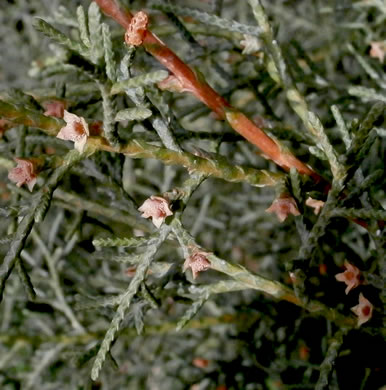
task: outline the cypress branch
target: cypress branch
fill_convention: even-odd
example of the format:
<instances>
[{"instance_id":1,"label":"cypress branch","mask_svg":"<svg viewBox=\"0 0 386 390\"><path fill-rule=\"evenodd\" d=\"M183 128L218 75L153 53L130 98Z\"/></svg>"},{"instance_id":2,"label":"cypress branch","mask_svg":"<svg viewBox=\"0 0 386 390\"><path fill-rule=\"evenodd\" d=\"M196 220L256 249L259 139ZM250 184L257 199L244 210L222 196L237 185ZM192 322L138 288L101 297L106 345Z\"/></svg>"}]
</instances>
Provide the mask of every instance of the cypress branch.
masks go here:
<instances>
[{"instance_id":1,"label":"cypress branch","mask_svg":"<svg viewBox=\"0 0 386 390\"><path fill-rule=\"evenodd\" d=\"M114 54L112 45L112 41L110 29L108 25L104 23L102 25L103 44L104 48L104 56L105 62L106 74L110 81L114 82L115 80L116 82L116 71L117 65L114 58Z\"/></svg>"},{"instance_id":2,"label":"cypress branch","mask_svg":"<svg viewBox=\"0 0 386 390\"><path fill-rule=\"evenodd\" d=\"M128 288L121 299L119 305L108 330L107 331L96 357L91 372L91 378L95 380L97 379L108 352L110 351L111 345L117 333L134 296L138 291L139 287L146 277L146 273L150 266L154 258L154 256L162 243L167 237L171 229L166 225L164 225L161 230L159 238L157 243L148 248L146 255L141 263L137 268L136 272Z\"/></svg>"},{"instance_id":3,"label":"cypress branch","mask_svg":"<svg viewBox=\"0 0 386 390\"><path fill-rule=\"evenodd\" d=\"M361 86L353 86L348 89L349 94L360 98L367 101L381 101L386 104L386 96L372 88L369 88Z\"/></svg>"},{"instance_id":4,"label":"cypress branch","mask_svg":"<svg viewBox=\"0 0 386 390\"><path fill-rule=\"evenodd\" d=\"M55 170L45 186L35 195L31 208L18 226L15 233L9 249L0 268L0 303L3 296L6 281L7 281L24 247L28 237L33 227L35 222L41 222L48 210L52 197L52 195L65 173L75 164L84 156L75 151L70 151L65 158L65 164Z\"/></svg>"},{"instance_id":5,"label":"cypress branch","mask_svg":"<svg viewBox=\"0 0 386 390\"><path fill-rule=\"evenodd\" d=\"M179 331L188 324L191 320L198 312L209 298L210 295L208 290L206 290L206 291L194 300L193 302L178 323L177 322L176 330Z\"/></svg>"},{"instance_id":6,"label":"cypress branch","mask_svg":"<svg viewBox=\"0 0 386 390\"><path fill-rule=\"evenodd\" d=\"M347 334L347 329L343 329L338 331L337 331L333 338L330 340L330 344L327 351L326 355L320 367L320 375L318 381L316 385L315 390L322 390L328 387L329 381L329 376L333 368L334 362L337 358L338 352L343 342L343 337L346 332Z\"/></svg>"},{"instance_id":7,"label":"cypress branch","mask_svg":"<svg viewBox=\"0 0 386 390\"><path fill-rule=\"evenodd\" d=\"M163 70L156 71L147 73L125 80L113 84L113 85L110 93L114 95L120 93L125 92L126 89L142 87L156 83L161 81L165 79L169 75L167 71Z\"/></svg>"},{"instance_id":8,"label":"cypress branch","mask_svg":"<svg viewBox=\"0 0 386 390\"><path fill-rule=\"evenodd\" d=\"M80 35L81 40L84 46L88 48L92 47L91 46L90 37L84 9L80 4L77 9L77 17Z\"/></svg>"},{"instance_id":9,"label":"cypress branch","mask_svg":"<svg viewBox=\"0 0 386 390\"><path fill-rule=\"evenodd\" d=\"M90 58L93 63L97 64L100 62L104 55L103 39L100 39L102 32L101 15L99 7L92 1L88 9L88 25L90 41Z\"/></svg>"},{"instance_id":10,"label":"cypress branch","mask_svg":"<svg viewBox=\"0 0 386 390\"><path fill-rule=\"evenodd\" d=\"M253 26L249 26L238 22L233 20L228 20L212 14L189 8L170 4L166 4L160 1L152 0L151 3L151 7L155 9L161 10L165 12L172 12L179 16L189 16L204 24L220 28L226 30L243 34L246 34L254 36L259 37L261 33L261 29Z\"/></svg>"},{"instance_id":11,"label":"cypress branch","mask_svg":"<svg viewBox=\"0 0 386 390\"><path fill-rule=\"evenodd\" d=\"M74 41L62 33L54 27L42 19L37 18L34 24L34 28L41 32L45 35L62 45L86 58L89 58L89 51L87 47L82 43Z\"/></svg>"},{"instance_id":12,"label":"cypress branch","mask_svg":"<svg viewBox=\"0 0 386 390\"><path fill-rule=\"evenodd\" d=\"M131 121L135 120L140 121L144 120L148 118L152 115L152 111L150 109L143 107L138 107L134 108L125 109L118 111L115 117L115 121L119 121L118 122L127 120Z\"/></svg>"},{"instance_id":13,"label":"cypress branch","mask_svg":"<svg viewBox=\"0 0 386 390\"><path fill-rule=\"evenodd\" d=\"M342 115L338 107L339 106L333 105L331 108L332 113L336 122L343 141L345 145L346 149L349 149L351 145L351 136L346 125Z\"/></svg>"},{"instance_id":14,"label":"cypress branch","mask_svg":"<svg viewBox=\"0 0 386 390\"><path fill-rule=\"evenodd\" d=\"M149 237L140 237L136 238L132 237L123 237L121 238L115 237L113 238L104 238L94 239L92 243L93 243L94 246L101 247L113 247L117 246L124 247L138 247L147 244L149 240Z\"/></svg>"}]
</instances>

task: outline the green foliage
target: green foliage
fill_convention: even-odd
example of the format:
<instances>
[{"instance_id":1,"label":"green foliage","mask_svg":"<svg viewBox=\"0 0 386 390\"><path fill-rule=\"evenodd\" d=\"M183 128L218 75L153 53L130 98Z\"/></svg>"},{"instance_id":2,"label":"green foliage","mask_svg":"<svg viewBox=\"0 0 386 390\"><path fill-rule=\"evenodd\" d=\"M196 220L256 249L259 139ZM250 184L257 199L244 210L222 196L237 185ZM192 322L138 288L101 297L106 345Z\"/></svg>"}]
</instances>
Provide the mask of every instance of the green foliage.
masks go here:
<instances>
[{"instance_id":1,"label":"green foliage","mask_svg":"<svg viewBox=\"0 0 386 390\"><path fill-rule=\"evenodd\" d=\"M195 299L189 307L185 314L182 317L177 324L176 329L178 331L188 324L189 321L197 314L204 304L209 298L210 294L209 295L209 291L204 291L199 297Z\"/></svg>"},{"instance_id":2,"label":"green foliage","mask_svg":"<svg viewBox=\"0 0 386 390\"><path fill-rule=\"evenodd\" d=\"M86 15L85 14L84 9L82 6L78 6L77 11L77 16L79 28L80 38L82 42L87 48L91 48L90 36L86 19Z\"/></svg>"},{"instance_id":3,"label":"green foliage","mask_svg":"<svg viewBox=\"0 0 386 390\"><path fill-rule=\"evenodd\" d=\"M88 48L81 43L73 40L69 38L58 30L45 21L41 19L37 18L34 25L36 29L55 41L71 50L76 52L86 57L89 57L89 52Z\"/></svg>"},{"instance_id":4,"label":"green foliage","mask_svg":"<svg viewBox=\"0 0 386 390\"><path fill-rule=\"evenodd\" d=\"M114 59L114 55L111 36L109 26L103 23L102 26L103 41L104 49L104 56L106 67L106 74L109 79L113 82L114 82L116 78L116 74L115 74L117 66Z\"/></svg>"},{"instance_id":5,"label":"green foliage","mask_svg":"<svg viewBox=\"0 0 386 390\"><path fill-rule=\"evenodd\" d=\"M179 16L190 16L204 24L239 33L246 34L258 37L261 33L260 29L254 26L249 26L238 22L233 20L228 20L220 17L216 15L194 9L188 8L184 6L178 6L170 4L166 4L161 1L152 0L150 4L153 8L168 12L172 12Z\"/></svg>"},{"instance_id":6,"label":"green foliage","mask_svg":"<svg viewBox=\"0 0 386 390\"><path fill-rule=\"evenodd\" d=\"M114 122L115 114L116 110L114 100L109 96L108 87L100 83L98 83L100 90L102 99L103 115L103 126L104 134L107 139L111 145L117 146L119 143L119 138L117 129Z\"/></svg>"},{"instance_id":7,"label":"green foliage","mask_svg":"<svg viewBox=\"0 0 386 390\"><path fill-rule=\"evenodd\" d=\"M111 94L116 94L124 92L127 89L142 87L153 84L159 82L163 80L168 76L168 72L162 70L151 72L145 74L134 77L120 82L114 83L111 90Z\"/></svg>"},{"instance_id":8,"label":"green foliage","mask_svg":"<svg viewBox=\"0 0 386 390\"><path fill-rule=\"evenodd\" d=\"M128 238L113 238L107 237L109 238L101 238L93 240L93 245L99 247L114 247L118 246L125 247L133 247L142 246L146 244L149 240L149 238L148 237L138 238L126 237Z\"/></svg>"},{"instance_id":9,"label":"green foliage","mask_svg":"<svg viewBox=\"0 0 386 390\"><path fill-rule=\"evenodd\" d=\"M145 279L147 270L148 270L154 258L154 256L162 243L167 237L170 230L169 226L164 226L156 243L148 246L146 253L138 267L134 276L128 288L121 298L119 305L104 338L100 348L96 356L91 372L91 376L94 381L98 378L103 363L109 350L122 321L124 321L125 313L130 307L133 297L137 292L141 284Z\"/></svg>"},{"instance_id":10,"label":"green foliage","mask_svg":"<svg viewBox=\"0 0 386 390\"><path fill-rule=\"evenodd\" d=\"M287 150L319 174L312 177L302 175L294 168L282 170L204 106L202 95L161 90L156 84L172 75L172 54L164 47L153 42L137 47L124 45L124 30L102 13L95 1L70 1L60 4L55 0L12 0L0 12L0 97L0 389L25 389L203 389L381 389L384 383L378 358L385 346L383 283L385 275L384 226L385 219L385 79L381 59L371 50L374 43L382 43L386 10L381 1L336 2L332 0L298 1L122 1L132 12L149 9L150 29L194 71L187 71L182 62L173 64L180 80L188 84L198 74L198 86L207 83L229 102L230 110L243 112L280 146L278 161ZM65 109L87 122L90 134L83 154L55 136L67 123L46 113L51 102L62 102ZM14 183L6 176L16 165L14 157L32 160L37 181L31 194L22 183ZM359 327L351 308L357 305L360 292L374 306L371 318ZM151 211L163 219L160 229L138 209L146 200L164 198L173 215L155 203ZM346 285L334 277L344 272L347 262L361 270L357 286L345 294ZM292 212L282 224L268 209L293 197Z\"/></svg>"},{"instance_id":11,"label":"green foliage","mask_svg":"<svg viewBox=\"0 0 386 390\"><path fill-rule=\"evenodd\" d=\"M97 64L103 58L104 54L104 39L101 39L102 35L101 13L99 7L95 2L91 2L91 3L88 9L88 23L90 42L90 56L93 63ZM106 51L106 45L105 48Z\"/></svg>"},{"instance_id":12,"label":"green foliage","mask_svg":"<svg viewBox=\"0 0 386 390\"><path fill-rule=\"evenodd\" d=\"M349 149L351 145L351 137L347 128L346 124L338 106L334 105L331 108L332 113L337 124L338 128L346 149Z\"/></svg>"},{"instance_id":13,"label":"green foliage","mask_svg":"<svg viewBox=\"0 0 386 390\"><path fill-rule=\"evenodd\" d=\"M10 275L14 267L23 248L34 223L34 213L30 212L27 216L24 217L22 221L19 225L14 237L9 247L7 254L4 258L3 262L0 269L0 301L2 300L6 282Z\"/></svg>"},{"instance_id":14,"label":"green foliage","mask_svg":"<svg viewBox=\"0 0 386 390\"><path fill-rule=\"evenodd\" d=\"M348 90L349 94L359 97L366 101L382 101L386 104L386 97L383 93L378 93L375 89L363 87L361 86L357 86L353 87L350 87Z\"/></svg>"},{"instance_id":15,"label":"green foliage","mask_svg":"<svg viewBox=\"0 0 386 390\"><path fill-rule=\"evenodd\" d=\"M329 387L328 386L330 382L329 379L329 375L332 371L334 362L338 356L338 352L343 343L343 336L346 331L344 330L339 330L331 340L329 340L329 346L326 353L326 356L321 365L320 370L320 376L314 390L322 390Z\"/></svg>"},{"instance_id":16,"label":"green foliage","mask_svg":"<svg viewBox=\"0 0 386 390\"><path fill-rule=\"evenodd\" d=\"M149 108L138 107L138 108L125 109L121 110L116 114L115 119L118 122L127 120L131 121L135 120L140 121L149 118L152 114L151 110L147 109Z\"/></svg>"}]
</instances>

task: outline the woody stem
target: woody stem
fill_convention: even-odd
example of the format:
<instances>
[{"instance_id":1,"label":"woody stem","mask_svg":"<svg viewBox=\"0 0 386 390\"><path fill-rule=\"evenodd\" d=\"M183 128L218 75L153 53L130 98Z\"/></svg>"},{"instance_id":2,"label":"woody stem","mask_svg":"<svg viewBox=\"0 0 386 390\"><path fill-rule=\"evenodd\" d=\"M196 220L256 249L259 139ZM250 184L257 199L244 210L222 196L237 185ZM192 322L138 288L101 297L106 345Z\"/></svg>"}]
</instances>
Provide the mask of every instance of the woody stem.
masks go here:
<instances>
[{"instance_id":1,"label":"woody stem","mask_svg":"<svg viewBox=\"0 0 386 390\"><path fill-rule=\"evenodd\" d=\"M345 316L341 314L336 310L328 307L321 302L314 300L304 302L296 296L295 291L281 283L264 277L258 274L254 274L239 264L233 264L210 253L207 257L211 264L210 268L229 276L233 279L233 283L227 284L227 281L218 285L213 285L213 290L217 293L244 289L248 288L263 292L279 300L283 300L289 302L305 309L311 313L317 315L321 315L330 320L343 327L354 327L356 324L356 319L352 316ZM171 223L173 231L182 247L186 252L188 247L193 247L200 248L196 241L184 227L180 220L176 219Z\"/></svg>"},{"instance_id":2,"label":"woody stem","mask_svg":"<svg viewBox=\"0 0 386 390\"><path fill-rule=\"evenodd\" d=\"M271 172L264 170L259 170L248 167L230 164L227 159L219 155L215 155L207 158L200 157L188 152L182 151L176 151L156 146L138 139L133 139L120 148L114 147L109 144L105 138L96 136L88 138L87 145L92 149L125 154L133 158L154 158L168 165L182 165L191 172L199 172L205 175L212 176L231 182L246 182L253 186L261 187L268 186L275 186L284 179L284 174L279 172ZM45 132L46 134L55 136L64 125L66 123L61 119L52 117L48 117L36 111L14 104L0 100L0 116L1 116L15 123L38 128Z\"/></svg>"},{"instance_id":3,"label":"woody stem","mask_svg":"<svg viewBox=\"0 0 386 390\"><path fill-rule=\"evenodd\" d=\"M157 37L148 30L144 38L143 45L146 50L151 54L175 76L185 88L191 92L194 96L216 113L219 118L227 120L232 128L250 142L256 146L267 156L273 161L284 169L288 171L293 167L297 169L301 174L305 174L314 178L317 182L322 179L319 175L271 138L261 129L249 119L241 112L234 108L222 97L207 84L200 76L200 80L190 67L186 64L169 48ZM94 0L105 13L117 21L121 26L127 30L129 28L132 15L129 11L123 9L113 0Z\"/></svg>"}]
</instances>

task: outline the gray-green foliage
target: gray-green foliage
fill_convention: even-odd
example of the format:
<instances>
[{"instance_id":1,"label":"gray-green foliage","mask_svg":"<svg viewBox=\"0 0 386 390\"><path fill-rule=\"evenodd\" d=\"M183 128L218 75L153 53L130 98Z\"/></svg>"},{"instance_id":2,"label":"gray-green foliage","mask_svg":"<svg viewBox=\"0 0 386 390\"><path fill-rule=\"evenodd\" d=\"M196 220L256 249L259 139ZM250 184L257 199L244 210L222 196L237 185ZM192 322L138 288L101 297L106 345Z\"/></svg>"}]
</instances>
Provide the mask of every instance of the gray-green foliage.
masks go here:
<instances>
[{"instance_id":1,"label":"gray-green foliage","mask_svg":"<svg viewBox=\"0 0 386 390\"><path fill-rule=\"evenodd\" d=\"M88 8L88 22L90 41L90 56L93 63L98 63L104 55L104 51L108 48L108 44L104 44L106 41L107 35L107 31L103 32L101 21L101 13L98 5L93 1ZM105 39L101 39L102 35L102 31Z\"/></svg>"},{"instance_id":2,"label":"gray-green foliage","mask_svg":"<svg viewBox=\"0 0 386 390\"><path fill-rule=\"evenodd\" d=\"M179 16L190 16L196 19L204 24L243 34L247 34L258 37L261 33L261 31L258 27L245 25L233 20L224 19L216 15L183 6L173 5L170 3L165 4L165 2L161 1L152 0L150 3L153 8L168 12L172 12Z\"/></svg>"},{"instance_id":3,"label":"gray-green foliage","mask_svg":"<svg viewBox=\"0 0 386 390\"><path fill-rule=\"evenodd\" d=\"M168 76L168 71L160 70L149 73L141 75L125 80L113 84L111 91L111 94L116 94L124 92L126 89L143 87L144 86L153 84L159 82L163 80Z\"/></svg>"},{"instance_id":4,"label":"gray-green foliage","mask_svg":"<svg viewBox=\"0 0 386 390\"><path fill-rule=\"evenodd\" d=\"M42 19L37 18L34 27L39 31L46 35L48 37L54 40L58 43L64 46L73 51L77 52L82 55L86 57L90 56L89 50L82 42L78 42L69 38L54 27Z\"/></svg>"},{"instance_id":5,"label":"gray-green foliage","mask_svg":"<svg viewBox=\"0 0 386 390\"><path fill-rule=\"evenodd\" d=\"M130 121L135 120L142 120L146 119L152 115L152 111L147 108L137 107L139 108L133 108L120 110L115 116L115 120L119 122L121 121L130 120Z\"/></svg>"},{"instance_id":6,"label":"gray-green foliage","mask_svg":"<svg viewBox=\"0 0 386 390\"><path fill-rule=\"evenodd\" d=\"M77 16L79 31L80 38L82 42L87 48L91 47L90 35L89 30L87 23L86 16L84 8L80 5L77 8Z\"/></svg>"},{"instance_id":7,"label":"gray-green foliage","mask_svg":"<svg viewBox=\"0 0 386 390\"><path fill-rule=\"evenodd\" d=\"M112 44L112 40L110 30L108 25L104 24L102 24L103 41L104 49L104 56L106 67L106 74L109 79L113 82L114 82L116 78L116 74L117 65L114 59L114 54Z\"/></svg>"},{"instance_id":8,"label":"gray-green foliage","mask_svg":"<svg viewBox=\"0 0 386 390\"><path fill-rule=\"evenodd\" d=\"M171 75L141 47L126 47L122 29L103 16L95 2L40 0L7 0L0 14L0 118L12 119L17 126L0 133L0 376L0 389L92 388L92 378L100 388L216 389L341 388L381 388L384 384L375 355L384 350L383 309L385 190L384 181L385 119L385 78L381 62L370 54L370 44L382 41L386 11L381 1L336 2L332 0L298 1L122 1L133 10L149 9L150 25L161 39L217 91L324 178L318 183L292 169L285 173L225 124L208 114L208 109L191 95L158 90L157 84ZM69 111L85 118L99 150L87 149L84 155L67 149L73 145L54 138L64 121L43 115L45 102L54 98L64 100ZM33 193L8 181L7 174L16 156L43 160ZM158 229L137 210L152 195L166 198L173 213ZM275 215L265 211L279 197L293 197L301 216L290 216L281 225ZM364 281L345 295L345 284L337 281L335 275L344 271L345 260L360 269ZM374 305L373 317L358 329L351 308L357 304L360 292ZM187 259L198 252L205 253L212 268L193 277ZM309 199L325 202L317 215L309 204Z\"/></svg>"}]
</instances>

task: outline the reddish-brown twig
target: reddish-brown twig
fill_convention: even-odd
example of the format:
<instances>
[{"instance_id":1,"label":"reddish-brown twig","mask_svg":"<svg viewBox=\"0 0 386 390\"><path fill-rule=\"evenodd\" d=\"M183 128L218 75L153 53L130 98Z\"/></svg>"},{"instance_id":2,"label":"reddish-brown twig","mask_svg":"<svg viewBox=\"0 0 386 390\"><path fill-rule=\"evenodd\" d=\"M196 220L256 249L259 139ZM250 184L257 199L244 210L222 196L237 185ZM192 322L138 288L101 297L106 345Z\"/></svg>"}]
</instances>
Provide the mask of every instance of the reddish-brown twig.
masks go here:
<instances>
[{"instance_id":1,"label":"reddish-brown twig","mask_svg":"<svg viewBox=\"0 0 386 390\"><path fill-rule=\"evenodd\" d=\"M242 113L231 107L229 103L208 85L202 78L198 78L191 68L187 65L170 49L157 37L147 29L143 42L143 47L171 72L188 91L214 111L219 119L226 119L232 127L232 128L257 147L269 158L284 169L288 171L292 167L296 168L301 174L305 174L312 177L319 183L321 177L287 150L283 149L282 147ZM121 8L115 0L94 0L105 13L117 21L125 30L129 29L132 14L128 11Z\"/></svg>"}]
</instances>

